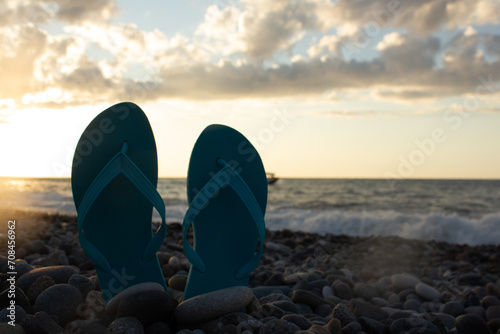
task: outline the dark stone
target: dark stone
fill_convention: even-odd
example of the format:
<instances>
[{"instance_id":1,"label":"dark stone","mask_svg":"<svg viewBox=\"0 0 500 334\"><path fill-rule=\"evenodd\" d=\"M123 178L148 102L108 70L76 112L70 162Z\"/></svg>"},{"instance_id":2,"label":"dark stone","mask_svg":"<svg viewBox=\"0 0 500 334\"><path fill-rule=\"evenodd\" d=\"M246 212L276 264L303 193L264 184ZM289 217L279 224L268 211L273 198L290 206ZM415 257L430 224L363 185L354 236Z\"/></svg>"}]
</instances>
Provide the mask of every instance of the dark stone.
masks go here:
<instances>
[{"instance_id":1,"label":"dark stone","mask_svg":"<svg viewBox=\"0 0 500 334\"><path fill-rule=\"evenodd\" d=\"M173 275L168 281L168 286L173 289L180 291L184 291L187 283L188 276L186 275Z\"/></svg>"},{"instance_id":2,"label":"dark stone","mask_svg":"<svg viewBox=\"0 0 500 334\"><path fill-rule=\"evenodd\" d=\"M464 306L459 302L455 301L451 301L446 303L441 306L440 311L442 313L444 313L452 315L452 316L457 317L464 314L465 312Z\"/></svg>"},{"instance_id":3,"label":"dark stone","mask_svg":"<svg viewBox=\"0 0 500 334\"><path fill-rule=\"evenodd\" d=\"M26 332L24 328L21 325L17 324L11 325L7 323L0 323L0 333L5 334L26 334Z\"/></svg>"},{"instance_id":4,"label":"dark stone","mask_svg":"<svg viewBox=\"0 0 500 334\"><path fill-rule=\"evenodd\" d=\"M311 308L315 308L320 305L325 304L329 304L331 303L318 296L308 291L304 290L295 290L292 294L292 298L293 302L298 303L302 303L307 305L311 307Z\"/></svg>"},{"instance_id":5,"label":"dark stone","mask_svg":"<svg viewBox=\"0 0 500 334\"><path fill-rule=\"evenodd\" d=\"M106 334L106 327L100 319L96 319L94 320L75 320L71 322L67 328L69 333L88 334Z\"/></svg>"},{"instance_id":6,"label":"dark stone","mask_svg":"<svg viewBox=\"0 0 500 334\"><path fill-rule=\"evenodd\" d=\"M342 329L340 321L337 319L332 319L323 327L325 328L332 334L338 334L342 333Z\"/></svg>"},{"instance_id":7,"label":"dark stone","mask_svg":"<svg viewBox=\"0 0 500 334\"><path fill-rule=\"evenodd\" d=\"M424 319L414 318L402 318L404 319L399 319L393 322L390 327L390 333L393 334L412 333L439 334L441 333L438 328L428 321Z\"/></svg>"},{"instance_id":8,"label":"dark stone","mask_svg":"<svg viewBox=\"0 0 500 334\"><path fill-rule=\"evenodd\" d=\"M336 296L344 300L349 300L353 298L353 293L350 286L347 284L343 282L339 282L335 284L334 283L333 289L335 293Z\"/></svg>"},{"instance_id":9,"label":"dark stone","mask_svg":"<svg viewBox=\"0 0 500 334\"><path fill-rule=\"evenodd\" d=\"M156 322L158 323L154 323L147 327L145 331L145 334L170 334L171 332L168 324L163 322Z\"/></svg>"},{"instance_id":10,"label":"dark stone","mask_svg":"<svg viewBox=\"0 0 500 334\"><path fill-rule=\"evenodd\" d=\"M283 285L284 283L283 278L283 274L281 273L274 273L271 277L266 280L263 285L266 286L276 286Z\"/></svg>"},{"instance_id":11,"label":"dark stone","mask_svg":"<svg viewBox=\"0 0 500 334\"><path fill-rule=\"evenodd\" d=\"M491 334L491 332L486 321L475 315L463 315L456 318L456 329L459 334Z\"/></svg>"},{"instance_id":12,"label":"dark stone","mask_svg":"<svg viewBox=\"0 0 500 334\"><path fill-rule=\"evenodd\" d=\"M359 322L366 333L377 334L384 334L386 330L385 326L381 323L378 321L365 317L359 317Z\"/></svg>"},{"instance_id":13,"label":"dark stone","mask_svg":"<svg viewBox=\"0 0 500 334\"><path fill-rule=\"evenodd\" d=\"M95 284L90 279L85 276L77 274L75 274L70 277L68 284L73 286L79 290L82 295L84 299L90 291L94 290L94 286Z\"/></svg>"},{"instance_id":14,"label":"dark stone","mask_svg":"<svg viewBox=\"0 0 500 334\"><path fill-rule=\"evenodd\" d=\"M354 294L359 297L363 298L368 301L378 296L378 292L376 288L369 285L365 283L355 283L353 290Z\"/></svg>"},{"instance_id":15,"label":"dark stone","mask_svg":"<svg viewBox=\"0 0 500 334\"><path fill-rule=\"evenodd\" d=\"M165 291L155 290L151 290L147 291L142 291L126 297L119 302L116 318L129 317L133 317L139 320L146 327L151 324L157 322L169 322L173 314L174 306L175 306L170 297Z\"/></svg>"},{"instance_id":16,"label":"dark stone","mask_svg":"<svg viewBox=\"0 0 500 334\"><path fill-rule=\"evenodd\" d=\"M343 327L341 331L342 334L357 334L363 330L362 326L357 322L353 322Z\"/></svg>"},{"instance_id":17,"label":"dark stone","mask_svg":"<svg viewBox=\"0 0 500 334\"><path fill-rule=\"evenodd\" d=\"M488 325L492 332L495 333L500 330L500 318L496 318L498 319L495 319L488 321Z\"/></svg>"},{"instance_id":18,"label":"dark stone","mask_svg":"<svg viewBox=\"0 0 500 334\"><path fill-rule=\"evenodd\" d=\"M500 318L500 305L493 305L495 306L490 306L486 311L486 320L489 321L491 320Z\"/></svg>"},{"instance_id":19,"label":"dark stone","mask_svg":"<svg viewBox=\"0 0 500 334\"><path fill-rule=\"evenodd\" d=\"M296 314L298 313L298 310L297 305L292 302L283 300L284 301L279 301L271 302L270 304L280 308L281 309L286 312L290 312Z\"/></svg>"},{"instance_id":20,"label":"dark stone","mask_svg":"<svg viewBox=\"0 0 500 334\"><path fill-rule=\"evenodd\" d=\"M46 312L52 316L56 317L58 324L63 326L68 322L76 318L77 316L77 308L82 303L83 299L79 290L68 284L57 284L50 287L40 294L35 303L35 312Z\"/></svg>"},{"instance_id":21,"label":"dark stone","mask_svg":"<svg viewBox=\"0 0 500 334\"><path fill-rule=\"evenodd\" d=\"M42 276L49 276L54 280L56 284L67 283L70 277L74 274L78 273L77 269L71 266L55 266L51 267L46 267L42 268L34 269L25 274L18 279L16 283L19 287L25 291L27 291L33 282L38 278Z\"/></svg>"},{"instance_id":22,"label":"dark stone","mask_svg":"<svg viewBox=\"0 0 500 334\"><path fill-rule=\"evenodd\" d=\"M267 321L260 329L259 334L294 334L299 331L300 331L300 328L294 324L282 319L272 319L274 320Z\"/></svg>"},{"instance_id":23,"label":"dark stone","mask_svg":"<svg viewBox=\"0 0 500 334\"><path fill-rule=\"evenodd\" d=\"M61 334L66 333L64 329L60 326L57 323L50 315L45 312L36 312L33 318L32 325L32 332L38 334Z\"/></svg>"},{"instance_id":24,"label":"dark stone","mask_svg":"<svg viewBox=\"0 0 500 334\"><path fill-rule=\"evenodd\" d=\"M353 322L357 321L357 318L347 306L343 304L339 304L334 307L332 314L333 318L338 319L340 322L342 327L344 327L350 323Z\"/></svg>"},{"instance_id":25,"label":"dark stone","mask_svg":"<svg viewBox=\"0 0 500 334\"><path fill-rule=\"evenodd\" d=\"M122 317L124 318L119 318L113 321L108 327L105 334L128 334L132 333L137 334L145 334L143 327L141 323L138 319L131 317Z\"/></svg>"},{"instance_id":26,"label":"dark stone","mask_svg":"<svg viewBox=\"0 0 500 334\"><path fill-rule=\"evenodd\" d=\"M301 315L293 314L284 315L281 319L285 320L294 324L298 326L300 329L305 330L309 329L313 324L312 323L312 322L305 317Z\"/></svg>"},{"instance_id":27,"label":"dark stone","mask_svg":"<svg viewBox=\"0 0 500 334\"><path fill-rule=\"evenodd\" d=\"M385 311L372 304L358 300L354 299L349 302L349 307L354 314L358 317L367 317L378 321L386 319L388 315Z\"/></svg>"},{"instance_id":28,"label":"dark stone","mask_svg":"<svg viewBox=\"0 0 500 334\"><path fill-rule=\"evenodd\" d=\"M289 294L291 290L291 288L287 286L258 286L260 287L256 287L252 288L252 291L256 298L260 299L261 298L268 295L277 293L281 293L285 295Z\"/></svg>"},{"instance_id":29,"label":"dark stone","mask_svg":"<svg viewBox=\"0 0 500 334\"><path fill-rule=\"evenodd\" d=\"M486 319L486 314L485 309L481 306L470 306L465 309L465 314L473 314L478 316L483 319Z\"/></svg>"},{"instance_id":30,"label":"dark stone","mask_svg":"<svg viewBox=\"0 0 500 334\"><path fill-rule=\"evenodd\" d=\"M420 312L421 307L422 309L422 305L419 301L412 299L408 299L410 300L405 301L403 307L406 310L415 311Z\"/></svg>"},{"instance_id":31,"label":"dark stone","mask_svg":"<svg viewBox=\"0 0 500 334\"><path fill-rule=\"evenodd\" d=\"M32 304L34 304L39 295L45 290L50 287L56 284L52 278L48 276L39 276L31 285L28 290L26 294Z\"/></svg>"},{"instance_id":32,"label":"dark stone","mask_svg":"<svg viewBox=\"0 0 500 334\"><path fill-rule=\"evenodd\" d=\"M491 306L500 305L500 301L497 297L493 296L485 296L481 301L481 305L486 309L487 309Z\"/></svg>"}]
</instances>

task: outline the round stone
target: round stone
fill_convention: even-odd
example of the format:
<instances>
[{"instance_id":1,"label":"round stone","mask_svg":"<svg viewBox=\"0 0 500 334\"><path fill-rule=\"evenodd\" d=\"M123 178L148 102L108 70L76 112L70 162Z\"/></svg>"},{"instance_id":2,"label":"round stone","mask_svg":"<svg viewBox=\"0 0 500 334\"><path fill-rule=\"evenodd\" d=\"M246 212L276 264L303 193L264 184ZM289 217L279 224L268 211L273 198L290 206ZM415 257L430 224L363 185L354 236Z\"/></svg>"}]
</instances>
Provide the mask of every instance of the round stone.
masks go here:
<instances>
[{"instance_id":1,"label":"round stone","mask_svg":"<svg viewBox=\"0 0 500 334\"><path fill-rule=\"evenodd\" d=\"M284 316L280 319L282 319L292 323L296 325L302 330L306 330L310 328L313 325L311 321L305 317L301 315L293 314L289 314Z\"/></svg>"},{"instance_id":2,"label":"round stone","mask_svg":"<svg viewBox=\"0 0 500 334\"><path fill-rule=\"evenodd\" d=\"M294 334L301 330L300 329L297 325L296 325L285 320L279 319L274 319L265 323L260 329L259 334Z\"/></svg>"},{"instance_id":3,"label":"round stone","mask_svg":"<svg viewBox=\"0 0 500 334\"><path fill-rule=\"evenodd\" d=\"M83 299L79 290L68 284L57 284L50 287L40 294L35 303L35 312L43 311L57 318L59 325L64 325L69 321L73 320L76 316L77 307L82 303Z\"/></svg>"},{"instance_id":4,"label":"round stone","mask_svg":"<svg viewBox=\"0 0 500 334\"><path fill-rule=\"evenodd\" d=\"M216 291L194 297L184 301L178 305L175 311L175 316L180 323L200 323L217 318L225 314L235 312L245 307L253 300L254 296L250 288L241 286L237 286Z\"/></svg>"},{"instance_id":5,"label":"round stone","mask_svg":"<svg viewBox=\"0 0 500 334\"><path fill-rule=\"evenodd\" d=\"M24 329L21 325L17 324L16 324L13 326L7 323L0 323L0 333L5 334L24 334L26 333Z\"/></svg>"},{"instance_id":6,"label":"round stone","mask_svg":"<svg viewBox=\"0 0 500 334\"><path fill-rule=\"evenodd\" d=\"M148 326L152 324L169 318L173 311L174 307L169 295L165 291L155 290L149 290L132 294L127 297L122 299L119 304L116 316L117 318L126 317L133 317L139 320L144 326Z\"/></svg>"},{"instance_id":7,"label":"round stone","mask_svg":"<svg viewBox=\"0 0 500 334\"><path fill-rule=\"evenodd\" d=\"M456 323L455 323L458 334L491 334L491 332L486 321L475 315L469 315L463 315L456 318Z\"/></svg>"},{"instance_id":8,"label":"round stone","mask_svg":"<svg viewBox=\"0 0 500 334\"><path fill-rule=\"evenodd\" d=\"M32 304L34 304L39 295L45 290L50 287L56 284L54 280L51 277L47 276L42 276L37 278L29 288L27 292L27 296Z\"/></svg>"},{"instance_id":9,"label":"round stone","mask_svg":"<svg viewBox=\"0 0 500 334\"><path fill-rule=\"evenodd\" d=\"M129 333L138 334L145 334L143 327L141 323L138 319L131 317L125 317L123 318L119 318L113 321L108 327L105 334L131 334Z\"/></svg>"},{"instance_id":10,"label":"round stone","mask_svg":"<svg viewBox=\"0 0 500 334\"><path fill-rule=\"evenodd\" d=\"M67 283L69 279L73 274L77 274L78 272L76 268L71 266L54 266L50 267L45 267L32 270L23 275L17 280L16 284L22 289L26 291L36 279L42 276L48 276L52 278L56 284Z\"/></svg>"},{"instance_id":11,"label":"round stone","mask_svg":"<svg viewBox=\"0 0 500 334\"><path fill-rule=\"evenodd\" d=\"M460 302L456 302L452 301L453 302L448 302L442 305L439 311L440 313L444 313L449 314L455 317L457 317L464 314L465 312L464 306Z\"/></svg>"},{"instance_id":12,"label":"round stone","mask_svg":"<svg viewBox=\"0 0 500 334\"><path fill-rule=\"evenodd\" d=\"M85 276L77 274L75 274L70 277L68 284L73 286L79 290L83 297L84 299L88 293L93 290L94 290L94 284L90 279Z\"/></svg>"},{"instance_id":13,"label":"round stone","mask_svg":"<svg viewBox=\"0 0 500 334\"><path fill-rule=\"evenodd\" d=\"M405 274L396 274L391 277L391 282L394 287L399 290L410 289L415 288L418 283L420 283L419 279L413 276Z\"/></svg>"},{"instance_id":14,"label":"round stone","mask_svg":"<svg viewBox=\"0 0 500 334\"><path fill-rule=\"evenodd\" d=\"M418 296L426 300L427 300L431 301L437 299L441 299L441 293L431 286L424 283L418 283L415 288L415 290Z\"/></svg>"},{"instance_id":15,"label":"round stone","mask_svg":"<svg viewBox=\"0 0 500 334\"><path fill-rule=\"evenodd\" d=\"M186 275L173 275L168 281L168 286L173 289L180 291L184 291L187 282L188 276Z\"/></svg>"}]
</instances>

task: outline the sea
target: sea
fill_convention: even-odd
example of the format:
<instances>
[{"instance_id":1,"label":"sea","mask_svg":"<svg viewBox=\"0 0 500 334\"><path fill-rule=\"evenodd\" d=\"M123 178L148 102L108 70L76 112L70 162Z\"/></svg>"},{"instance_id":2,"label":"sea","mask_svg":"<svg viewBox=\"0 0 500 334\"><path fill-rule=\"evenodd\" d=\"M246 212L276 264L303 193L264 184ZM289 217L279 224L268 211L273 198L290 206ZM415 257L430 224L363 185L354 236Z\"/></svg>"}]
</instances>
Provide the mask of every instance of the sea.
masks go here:
<instances>
[{"instance_id":1,"label":"sea","mask_svg":"<svg viewBox=\"0 0 500 334\"><path fill-rule=\"evenodd\" d=\"M396 182L383 179L288 179L284 178L269 186L268 195L268 202L265 218L267 228L273 230L285 229L323 234L342 234L352 236L398 236L406 238L443 241L451 243L474 245L491 244L500 245L500 180L400 180ZM28 210L54 213L77 214L73 203L70 178L0 178L0 208L10 210ZM179 178L160 178L157 188L166 205L167 222L181 222L188 207L186 192L186 180ZM153 219L160 219L156 212Z\"/></svg>"}]
</instances>

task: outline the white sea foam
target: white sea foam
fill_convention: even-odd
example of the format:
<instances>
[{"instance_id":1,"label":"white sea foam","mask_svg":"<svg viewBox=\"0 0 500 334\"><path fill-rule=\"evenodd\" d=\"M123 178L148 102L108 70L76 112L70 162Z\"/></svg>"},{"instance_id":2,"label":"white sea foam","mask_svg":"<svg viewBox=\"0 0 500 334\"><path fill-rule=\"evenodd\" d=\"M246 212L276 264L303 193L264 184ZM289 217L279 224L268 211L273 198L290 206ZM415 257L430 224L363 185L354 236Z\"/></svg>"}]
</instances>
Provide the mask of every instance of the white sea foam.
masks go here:
<instances>
[{"instance_id":1,"label":"white sea foam","mask_svg":"<svg viewBox=\"0 0 500 334\"><path fill-rule=\"evenodd\" d=\"M406 238L443 241L453 243L474 245L485 244L500 244L500 213L489 214L477 219L468 219L457 215L427 214L410 214L391 211L367 211L358 213L340 210L307 210L287 209L266 212L266 224L269 229L286 229L318 233L343 234L353 236L367 236L371 235L384 236L394 235Z\"/></svg>"}]
</instances>

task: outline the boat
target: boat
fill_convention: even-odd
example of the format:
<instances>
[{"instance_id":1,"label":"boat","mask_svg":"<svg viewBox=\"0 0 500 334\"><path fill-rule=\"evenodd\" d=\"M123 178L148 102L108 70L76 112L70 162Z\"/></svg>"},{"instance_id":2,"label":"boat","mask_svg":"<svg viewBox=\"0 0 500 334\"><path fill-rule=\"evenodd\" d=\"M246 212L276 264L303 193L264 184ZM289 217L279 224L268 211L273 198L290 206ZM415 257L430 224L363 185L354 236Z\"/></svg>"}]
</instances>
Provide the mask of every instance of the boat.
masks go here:
<instances>
[{"instance_id":1,"label":"boat","mask_svg":"<svg viewBox=\"0 0 500 334\"><path fill-rule=\"evenodd\" d=\"M275 183L280 179L274 176L276 175L273 173L266 173L267 181L268 184L270 185Z\"/></svg>"}]
</instances>

